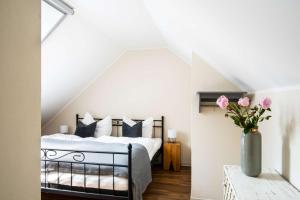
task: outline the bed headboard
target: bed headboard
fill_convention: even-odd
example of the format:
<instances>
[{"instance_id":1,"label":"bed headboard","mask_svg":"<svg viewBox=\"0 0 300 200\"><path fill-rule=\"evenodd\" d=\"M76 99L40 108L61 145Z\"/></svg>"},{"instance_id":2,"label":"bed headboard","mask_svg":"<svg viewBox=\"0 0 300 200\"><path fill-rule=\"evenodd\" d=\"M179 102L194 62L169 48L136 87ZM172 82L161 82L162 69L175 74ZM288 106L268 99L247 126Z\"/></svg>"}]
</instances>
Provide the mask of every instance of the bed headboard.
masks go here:
<instances>
[{"instance_id":1,"label":"bed headboard","mask_svg":"<svg viewBox=\"0 0 300 200\"><path fill-rule=\"evenodd\" d=\"M161 119L156 119L154 120L153 129L153 137L156 138L161 138L163 142L164 140L164 116L161 116ZM121 119L112 119L112 127L113 125L112 135L117 137L122 136L122 126L123 120ZM76 114L76 127L79 121L80 120L84 118L77 114ZM143 119L132 119L132 120L137 122L144 121ZM95 118L94 116L94 120L99 121L103 119L101 118Z\"/></svg>"}]
</instances>

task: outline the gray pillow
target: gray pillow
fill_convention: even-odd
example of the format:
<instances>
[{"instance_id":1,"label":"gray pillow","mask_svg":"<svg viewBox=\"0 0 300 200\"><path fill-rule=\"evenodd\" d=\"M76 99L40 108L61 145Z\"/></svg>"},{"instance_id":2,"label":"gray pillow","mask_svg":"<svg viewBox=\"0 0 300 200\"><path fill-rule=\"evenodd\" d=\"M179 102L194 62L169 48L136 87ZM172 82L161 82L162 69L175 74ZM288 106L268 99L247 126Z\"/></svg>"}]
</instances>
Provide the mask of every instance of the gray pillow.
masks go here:
<instances>
[{"instance_id":1,"label":"gray pillow","mask_svg":"<svg viewBox=\"0 0 300 200\"><path fill-rule=\"evenodd\" d=\"M86 137L94 137L95 130L96 128L97 122L94 122L88 125L86 125L80 121L79 121L77 126L76 128L75 135L85 138Z\"/></svg>"},{"instance_id":2,"label":"gray pillow","mask_svg":"<svg viewBox=\"0 0 300 200\"><path fill-rule=\"evenodd\" d=\"M132 126L128 125L127 123L123 121L122 126L122 136L127 137L142 137L142 122L139 122Z\"/></svg>"}]
</instances>

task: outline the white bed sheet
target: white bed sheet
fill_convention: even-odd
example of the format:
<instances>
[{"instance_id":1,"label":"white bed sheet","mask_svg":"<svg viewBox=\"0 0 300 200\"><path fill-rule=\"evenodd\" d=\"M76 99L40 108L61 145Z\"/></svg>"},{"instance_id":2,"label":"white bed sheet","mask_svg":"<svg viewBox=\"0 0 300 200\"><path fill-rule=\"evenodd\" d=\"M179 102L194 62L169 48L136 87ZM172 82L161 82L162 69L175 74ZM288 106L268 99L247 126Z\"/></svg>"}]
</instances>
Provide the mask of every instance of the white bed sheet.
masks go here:
<instances>
[{"instance_id":1,"label":"white bed sheet","mask_svg":"<svg viewBox=\"0 0 300 200\"><path fill-rule=\"evenodd\" d=\"M45 138L53 138L73 141L71 140L90 141L96 141L106 143L119 143L124 144L135 143L143 145L146 149L148 153L150 160L152 160L152 159L155 154L159 149L161 146L162 142L161 138L149 138L139 137L135 138L127 137L122 137L106 136L102 136L98 138L90 137L86 138L82 138L78 136L69 134L62 134L58 133L52 135L42 136Z\"/></svg>"},{"instance_id":2,"label":"white bed sheet","mask_svg":"<svg viewBox=\"0 0 300 200\"><path fill-rule=\"evenodd\" d=\"M120 143L124 144L135 143L143 145L147 150L150 160L152 160L152 159L155 154L159 149L161 146L161 142L162 144L161 138L150 138L136 137L138 138L122 137L104 136L102 136L98 138L95 140L105 143Z\"/></svg>"}]
</instances>

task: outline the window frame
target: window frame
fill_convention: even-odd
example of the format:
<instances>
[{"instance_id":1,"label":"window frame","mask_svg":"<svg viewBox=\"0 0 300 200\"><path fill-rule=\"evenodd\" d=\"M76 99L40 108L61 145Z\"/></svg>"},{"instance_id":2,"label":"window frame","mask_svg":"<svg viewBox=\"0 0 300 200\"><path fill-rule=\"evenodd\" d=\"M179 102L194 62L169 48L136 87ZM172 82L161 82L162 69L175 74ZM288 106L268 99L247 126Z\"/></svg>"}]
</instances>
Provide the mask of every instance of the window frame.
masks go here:
<instances>
[{"instance_id":1,"label":"window frame","mask_svg":"<svg viewBox=\"0 0 300 200\"><path fill-rule=\"evenodd\" d=\"M70 5L66 3L62 0L41 0L46 3L53 8L59 12L63 14L54 25L42 39L42 44L55 30L65 19L68 15L74 15L74 8L70 6Z\"/></svg>"}]
</instances>

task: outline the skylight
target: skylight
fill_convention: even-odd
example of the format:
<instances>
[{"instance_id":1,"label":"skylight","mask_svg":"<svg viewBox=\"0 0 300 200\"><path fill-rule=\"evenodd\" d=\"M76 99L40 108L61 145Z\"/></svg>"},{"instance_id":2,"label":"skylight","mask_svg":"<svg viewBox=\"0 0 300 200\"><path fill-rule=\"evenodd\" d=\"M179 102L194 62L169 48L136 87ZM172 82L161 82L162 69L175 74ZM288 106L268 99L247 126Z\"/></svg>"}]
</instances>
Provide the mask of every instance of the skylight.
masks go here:
<instances>
[{"instance_id":1,"label":"skylight","mask_svg":"<svg viewBox=\"0 0 300 200\"><path fill-rule=\"evenodd\" d=\"M71 15L75 14L73 8L61 0L43 0L41 3L41 38L43 42L59 25L66 17L67 15Z\"/></svg>"}]
</instances>

